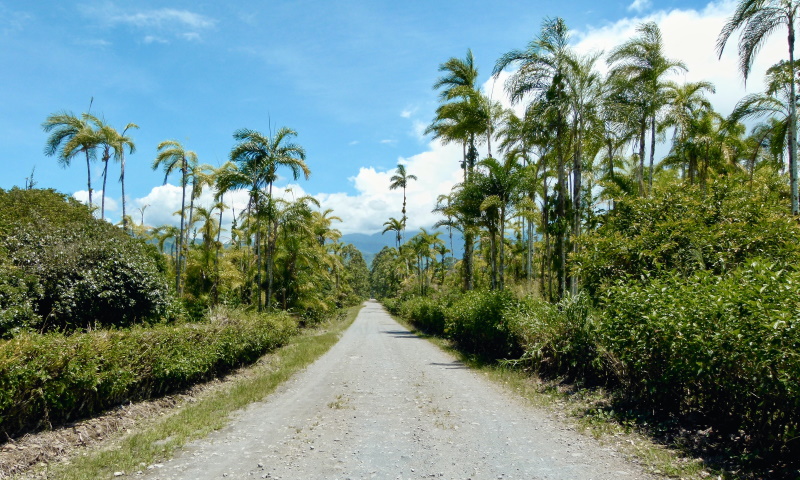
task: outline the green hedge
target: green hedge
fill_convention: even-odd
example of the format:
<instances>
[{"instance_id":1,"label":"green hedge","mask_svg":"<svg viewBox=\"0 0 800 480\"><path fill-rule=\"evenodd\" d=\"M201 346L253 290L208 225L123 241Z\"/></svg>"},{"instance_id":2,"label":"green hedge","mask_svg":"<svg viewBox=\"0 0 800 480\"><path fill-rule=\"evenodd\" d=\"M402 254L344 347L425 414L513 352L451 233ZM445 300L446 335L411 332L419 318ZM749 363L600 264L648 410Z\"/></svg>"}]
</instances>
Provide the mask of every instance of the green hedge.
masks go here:
<instances>
[{"instance_id":1,"label":"green hedge","mask_svg":"<svg viewBox=\"0 0 800 480\"><path fill-rule=\"evenodd\" d=\"M52 333L41 335L24 333L0 344L0 430L12 435L48 427L91 415L125 402L143 399L175 391L254 361L265 353L284 343L297 332L297 321L286 314L262 316L239 313L235 318L220 316L211 321L174 326L136 327L125 330L100 331L71 335Z\"/></svg>"},{"instance_id":2,"label":"green hedge","mask_svg":"<svg viewBox=\"0 0 800 480\"><path fill-rule=\"evenodd\" d=\"M609 365L629 396L642 405L667 412L697 416L732 433L742 431L762 445L780 444L796 438L800 432L800 300L797 296L800 274L784 265L759 261L754 261L721 278L706 272L699 272L686 279L675 276L658 279L644 286L637 283L625 283L609 289L602 303L603 320L600 325L598 341L612 361Z\"/></svg>"},{"instance_id":3,"label":"green hedge","mask_svg":"<svg viewBox=\"0 0 800 480\"><path fill-rule=\"evenodd\" d=\"M522 352L515 340L503 315L503 311L514 302L513 294L507 291L473 291L465 294L453 303L445 312L445 334L456 342L460 349L482 356L493 358L518 358Z\"/></svg>"}]
</instances>

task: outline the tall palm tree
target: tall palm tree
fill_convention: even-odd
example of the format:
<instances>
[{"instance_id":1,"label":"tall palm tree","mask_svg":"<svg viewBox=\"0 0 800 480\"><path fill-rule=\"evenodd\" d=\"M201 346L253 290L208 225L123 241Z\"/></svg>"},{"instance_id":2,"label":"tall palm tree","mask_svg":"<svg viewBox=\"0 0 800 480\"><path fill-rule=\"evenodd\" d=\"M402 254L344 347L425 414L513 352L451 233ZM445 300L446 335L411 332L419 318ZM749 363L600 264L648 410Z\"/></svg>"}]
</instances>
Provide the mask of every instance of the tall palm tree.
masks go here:
<instances>
[{"instance_id":1,"label":"tall palm tree","mask_svg":"<svg viewBox=\"0 0 800 480\"><path fill-rule=\"evenodd\" d=\"M711 110L711 103L705 96L705 92L714 93L714 86L708 82L702 81L700 82L691 82L681 85L671 82L667 83L666 91L667 95L667 100L670 106L665 117L664 126L674 127L672 150L671 154L680 159L684 173L688 174L690 183L694 182L695 171L689 163L685 150L693 124L703 111Z\"/></svg>"},{"instance_id":2,"label":"tall palm tree","mask_svg":"<svg viewBox=\"0 0 800 480\"><path fill-rule=\"evenodd\" d=\"M648 183L648 189L652 189L656 135L656 123L659 112L665 105L664 97L665 76L676 71L686 71L687 67L683 62L666 58L664 54L663 39L658 25L654 22L648 22L640 25L637 29L638 35L612 50L607 60L612 66L610 75L622 78L628 83L629 87L640 93L641 113L639 146L640 150L640 163L643 179L645 133L649 126L651 135Z\"/></svg>"},{"instance_id":3,"label":"tall palm tree","mask_svg":"<svg viewBox=\"0 0 800 480\"><path fill-rule=\"evenodd\" d=\"M539 35L530 42L525 50L513 50L501 56L496 63L492 74L496 77L509 66L515 65L519 68L507 80L505 87L511 98L512 103L520 102L530 94L534 97L527 110L537 112L535 116L546 121L550 131L555 133L552 144L557 162L558 181L557 186L556 222L562 224L566 223L566 198L568 194L566 180L566 147L565 143L568 138L567 120L570 106L568 101L567 80L569 64L572 54L568 45L569 31L563 19L555 18L544 21ZM560 228L557 245L559 262L557 270L560 296L566 288L566 229Z\"/></svg>"},{"instance_id":4,"label":"tall palm tree","mask_svg":"<svg viewBox=\"0 0 800 480\"><path fill-rule=\"evenodd\" d=\"M396 172L390 179L390 190L394 190L402 187L403 193L402 216L403 228L405 229L407 219L406 212L406 190L409 181L416 180L418 179L415 175L407 174L405 165L398 163Z\"/></svg>"},{"instance_id":5,"label":"tall palm tree","mask_svg":"<svg viewBox=\"0 0 800 480\"><path fill-rule=\"evenodd\" d=\"M182 198L181 200L179 237L177 242L176 269L176 291L181 295L181 282L182 262L185 246L184 242L185 232L185 201L189 172L197 162L197 156L195 152L186 150L177 140L167 140L160 143L157 147L158 154L152 165L153 171L161 167L165 173L164 184L166 184L169 175L176 171L181 173Z\"/></svg>"},{"instance_id":6,"label":"tall palm tree","mask_svg":"<svg viewBox=\"0 0 800 480\"><path fill-rule=\"evenodd\" d=\"M462 144L463 166L465 180L477 161L476 137L485 132L491 132L491 125L488 108L489 104L481 93L477 82L478 72L472 51L468 50L464 59L452 57L438 67L443 74L433 85L433 90L440 90L440 105L437 109L435 119L427 128L425 134L431 133L445 144L455 140Z\"/></svg>"},{"instance_id":7,"label":"tall palm tree","mask_svg":"<svg viewBox=\"0 0 800 480\"><path fill-rule=\"evenodd\" d=\"M128 130L134 128L138 129L139 127L134 123L128 123L120 134L115 139L115 143L114 147L115 155L120 164L120 175L119 179L121 186L123 219L126 219L126 203L125 180L125 149L128 148L128 153L133 154L135 151L135 145L132 139L126 135ZM123 220L123 230L127 229L127 220Z\"/></svg>"},{"instance_id":8,"label":"tall palm tree","mask_svg":"<svg viewBox=\"0 0 800 480\"><path fill-rule=\"evenodd\" d=\"M299 145L290 142L297 135L296 131L282 126L272 137L266 136L256 131L243 128L234 132L234 139L238 142L230 152L230 160L239 165L240 169L250 180L251 195L255 192L260 192L265 186L267 190L266 198L267 202L266 212L267 222L267 245L266 266L268 279L267 298L267 307L271 308L272 294L272 260L274 248L274 241L273 237L275 217L272 192L274 183L277 179L277 171L279 167L289 168L295 180L302 174L307 180L311 172L305 162L305 150ZM260 212L260 203L256 201L257 217ZM259 306L261 305L259 294Z\"/></svg>"},{"instance_id":9,"label":"tall palm tree","mask_svg":"<svg viewBox=\"0 0 800 480\"><path fill-rule=\"evenodd\" d=\"M99 143L99 137L92 127L86 113L79 118L70 112L65 111L49 115L42 125L44 131L50 133L45 145L44 153L48 156L56 155L60 164L64 167L69 166L73 158L81 152L85 155L87 167L87 186L90 209L92 205L91 162L95 155L95 150Z\"/></svg>"},{"instance_id":10,"label":"tall palm tree","mask_svg":"<svg viewBox=\"0 0 800 480\"><path fill-rule=\"evenodd\" d=\"M783 26L787 29L788 50L790 78L795 78L795 64L794 57L795 31L794 27L800 5L799 0L740 0L735 11L725 24L717 40L717 51L720 58L728 41L733 33L741 29L739 45L739 68L746 83L756 56L771 33ZM796 101L788 101L789 115L789 160L791 199L791 210L793 215L800 215L800 206L798 201L797 154L797 124ZM795 82L790 82L790 100L797 99Z\"/></svg>"}]
</instances>

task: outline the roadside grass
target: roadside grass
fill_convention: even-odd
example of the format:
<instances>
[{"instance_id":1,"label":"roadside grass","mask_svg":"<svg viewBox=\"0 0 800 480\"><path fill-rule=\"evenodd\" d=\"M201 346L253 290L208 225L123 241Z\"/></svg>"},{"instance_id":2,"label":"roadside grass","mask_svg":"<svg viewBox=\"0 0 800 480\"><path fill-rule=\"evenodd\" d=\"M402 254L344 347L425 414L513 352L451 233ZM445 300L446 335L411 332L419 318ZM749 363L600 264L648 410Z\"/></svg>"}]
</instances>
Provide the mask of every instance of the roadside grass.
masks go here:
<instances>
[{"instance_id":1,"label":"roadside grass","mask_svg":"<svg viewBox=\"0 0 800 480\"><path fill-rule=\"evenodd\" d=\"M345 315L328 321L295 337L286 345L267 355L264 360L246 369L242 379L180 408L172 414L147 422L136 432L122 436L102 450L80 454L61 464L44 466L36 473L49 479L70 480L87 480L107 478L114 478L116 472L124 472L129 475L139 471L144 471L148 466L171 457L176 450L189 442L203 437L227 424L231 413L253 402L261 400L294 374L312 363L331 348L355 319L362 306L356 306L347 310Z\"/></svg>"},{"instance_id":2,"label":"roadside grass","mask_svg":"<svg viewBox=\"0 0 800 480\"><path fill-rule=\"evenodd\" d=\"M717 472L704 465L702 459L688 458L679 451L660 444L640 431L633 422L621 422L604 407L611 404L609 395L602 389L594 388L590 389L555 381L545 381L512 364L486 360L478 356L466 354L456 348L450 340L419 331L405 319L392 315L395 320L409 330L449 353L470 368L481 373L494 382L514 392L534 406L548 409L578 430L590 435L605 444L611 444L624 455L635 458L648 471L654 475L685 480L722 479L733 480L737 478L728 473Z\"/></svg>"}]
</instances>

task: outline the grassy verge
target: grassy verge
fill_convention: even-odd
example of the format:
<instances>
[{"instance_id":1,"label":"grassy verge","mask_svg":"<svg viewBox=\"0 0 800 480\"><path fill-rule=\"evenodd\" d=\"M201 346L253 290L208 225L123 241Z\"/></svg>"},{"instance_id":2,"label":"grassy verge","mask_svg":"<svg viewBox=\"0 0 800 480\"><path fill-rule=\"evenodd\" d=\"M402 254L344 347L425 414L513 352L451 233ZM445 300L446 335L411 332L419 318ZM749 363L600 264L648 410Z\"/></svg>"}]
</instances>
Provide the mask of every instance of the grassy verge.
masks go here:
<instances>
[{"instance_id":1,"label":"grassy verge","mask_svg":"<svg viewBox=\"0 0 800 480\"><path fill-rule=\"evenodd\" d=\"M178 448L193 440L201 438L225 425L231 413L251 403L262 399L294 374L309 365L332 347L355 318L361 307L349 308L346 316L325 323L290 340L288 344L268 355L268 360L249 368L248 375L224 389L214 392L196 402L184 406L171 415L153 422L138 431L118 439L108 448L74 457L69 463L45 467L46 477L50 479L88 480L114 477L115 472L131 473L143 470L149 465L170 457Z\"/></svg>"},{"instance_id":2,"label":"grassy verge","mask_svg":"<svg viewBox=\"0 0 800 480\"><path fill-rule=\"evenodd\" d=\"M611 403L607 394L601 389L583 389L553 381L544 381L519 368L485 360L478 356L466 354L455 347L451 340L419 332L406 320L397 316L392 316L397 322L455 357L470 368L482 373L491 380L514 392L535 406L549 409L579 430L591 435L605 444L611 444L626 455L634 457L652 474L688 480L717 478L718 472L712 477L712 472L704 466L701 460L686 458L680 452L659 444L645 434L639 433L633 423L625 424L606 414L605 406ZM725 475L719 478L733 479L737 477Z\"/></svg>"}]
</instances>

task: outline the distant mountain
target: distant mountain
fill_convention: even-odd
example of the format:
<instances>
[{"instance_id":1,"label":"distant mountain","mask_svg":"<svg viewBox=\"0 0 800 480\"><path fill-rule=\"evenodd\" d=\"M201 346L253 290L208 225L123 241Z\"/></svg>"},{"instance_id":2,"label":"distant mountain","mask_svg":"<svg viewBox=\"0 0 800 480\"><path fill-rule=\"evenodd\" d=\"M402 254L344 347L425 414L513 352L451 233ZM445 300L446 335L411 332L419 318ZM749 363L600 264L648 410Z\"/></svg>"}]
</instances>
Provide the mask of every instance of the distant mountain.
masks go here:
<instances>
[{"instance_id":1,"label":"distant mountain","mask_svg":"<svg viewBox=\"0 0 800 480\"><path fill-rule=\"evenodd\" d=\"M394 232L388 232L384 234L376 233L371 235L358 233L350 234L346 234L341 237L340 242L353 244L362 254L367 265L370 266L373 259L385 246L391 247L395 247L395 236ZM453 231L453 247L456 257L461 257L463 250L463 241L460 232ZM444 230L439 237L445 241L447 248L450 248L448 231ZM418 230L405 232L405 240L409 239L421 231Z\"/></svg>"}]
</instances>

